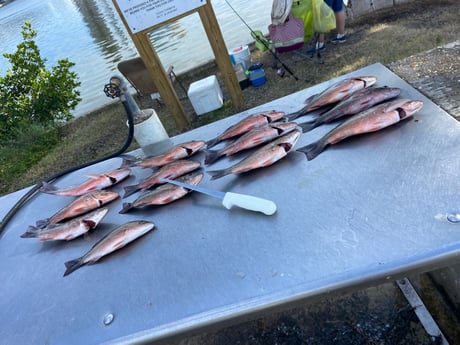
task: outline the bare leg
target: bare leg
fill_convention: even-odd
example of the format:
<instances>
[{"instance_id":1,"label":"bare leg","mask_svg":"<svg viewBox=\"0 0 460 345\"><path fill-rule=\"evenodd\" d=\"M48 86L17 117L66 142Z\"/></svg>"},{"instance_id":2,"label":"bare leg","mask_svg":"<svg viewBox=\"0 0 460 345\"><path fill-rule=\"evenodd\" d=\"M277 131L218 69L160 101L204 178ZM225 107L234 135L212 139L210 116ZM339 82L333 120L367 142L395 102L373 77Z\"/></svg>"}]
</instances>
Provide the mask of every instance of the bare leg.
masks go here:
<instances>
[{"instance_id":1,"label":"bare leg","mask_svg":"<svg viewBox=\"0 0 460 345\"><path fill-rule=\"evenodd\" d=\"M342 11L335 13L336 24L337 32L340 35L344 35L345 33L345 21L346 17L345 12L343 9Z\"/></svg>"}]
</instances>

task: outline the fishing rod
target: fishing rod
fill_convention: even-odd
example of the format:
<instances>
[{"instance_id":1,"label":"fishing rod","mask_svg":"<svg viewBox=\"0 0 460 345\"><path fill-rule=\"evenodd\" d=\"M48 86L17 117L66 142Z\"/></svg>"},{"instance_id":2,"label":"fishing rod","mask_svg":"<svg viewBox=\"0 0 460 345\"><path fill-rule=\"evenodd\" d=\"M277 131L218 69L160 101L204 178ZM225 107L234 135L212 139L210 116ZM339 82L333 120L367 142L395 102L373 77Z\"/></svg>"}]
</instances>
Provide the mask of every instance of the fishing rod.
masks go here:
<instances>
[{"instance_id":1,"label":"fishing rod","mask_svg":"<svg viewBox=\"0 0 460 345\"><path fill-rule=\"evenodd\" d=\"M259 40L272 55L282 66L289 74L293 76L296 81L300 80L299 79L292 71L288 66L284 64L275 52L274 53L265 40ZM258 37L254 30L253 30L249 25L239 14L232 6L227 0L224 0L227 4L238 17L245 25L250 31L253 36L257 38Z\"/></svg>"}]
</instances>

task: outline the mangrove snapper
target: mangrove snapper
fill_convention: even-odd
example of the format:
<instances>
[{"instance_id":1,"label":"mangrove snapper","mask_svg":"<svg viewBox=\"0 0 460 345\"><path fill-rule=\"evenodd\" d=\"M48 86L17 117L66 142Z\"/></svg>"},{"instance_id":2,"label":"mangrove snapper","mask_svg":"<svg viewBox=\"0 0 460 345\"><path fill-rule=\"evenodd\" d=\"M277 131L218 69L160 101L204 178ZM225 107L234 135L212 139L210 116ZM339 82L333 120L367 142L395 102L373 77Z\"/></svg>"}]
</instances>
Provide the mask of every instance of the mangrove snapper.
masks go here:
<instances>
[{"instance_id":1,"label":"mangrove snapper","mask_svg":"<svg viewBox=\"0 0 460 345\"><path fill-rule=\"evenodd\" d=\"M358 90L346 99L340 102L330 110L320 115L314 120L299 124L304 133L315 128L325 123L329 123L338 119L344 116L353 115L370 108L377 104L381 103L398 96L401 90L399 88L383 87L374 88L369 88Z\"/></svg>"},{"instance_id":2,"label":"mangrove snapper","mask_svg":"<svg viewBox=\"0 0 460 345\"><path fill-rule=\"evenodd\" d=\"M312 160L319 154L329 145L335 144L348 137L360 134L377 131L399 122L402 120L411 116L423 107L423 102L418 100L401 99L386 103L374 107L363 112L356 114L329 132L319 140L296 150L304 153L308 160Z\"/></svg>"},{"instance_id":3,"label":"mangrove snapper","mask_svg":"<svg viewBox=\"0 0 460 345\"><path fill-rule=\"evenodd\" d=\"M146 206L155 205L163 205L168 204L181 198L190 192L190 190L185 188L168 183L160 186L151 191L149 191L140 196L134 201L131 203L123 203L123 208L119 213L123 214L134 208L142 208ZM199 184L203 177L203 173L191 173L193 174L188 174L181 177L177 178L178 181L193 185Z\"/></svg>"},{"instance_id":4,"label":"mangrove snapper","mask_svg":"<svg viewBox=\"0 0 460 345\"><path fill-rule=\"evenodd\" d=\"M141 182L135 185L128 186L124 188L125 192L123 199L139 191L144 190L151 188L156 185L160 184L164 184L160 178L166 178L173 179L188 173L197 169L201 167L201 163L196 161L190 160L177 160L163 166L158 170L148 177Z\"/></svg>"},{"instance_id":5,"label":"mangrove snapper","mask_svg":"<svg viewBox=\"0 0 460 345\"><path fill-rule=\"evenodd\" d=\"M238 163L225 169L217 170L207 172L212 176L211 180L217 179L229 174L238 174L259 168L269 166L273 164L286 156L294 147L301 134L301 129L296 129L265 145Z\"/></svg>"},{"instance_id":6,"label":"mangrove snapper","mask_svg":"<svg viewBox=\"0 0 460 345\"><path fill-rule=\"evenodd\" d=\"M121 168L99 174L85 174L89 179L81 184L79 185L61 189L59 189L55 186L51 184L46 182L42 182L42 186L39 190L44 193L57 195L64 196L80 196L90 191L103 189L114 185L118 183L126 178L131 174L131 170L127 168Z\"/></svg>"},{"instance_id":7,"label":"mangrove snapper","mask_svg":"<svg viewBox=\"0 0 460 345\"><path fill-rule=\"evenodd\" d=\"M206 144L205 141L199 140L195 140L186 142L176 145L173 147L158 155L147 157L143 159L139 160L132 160L124 159L122 166L137 166L143 168L150 168L163 166L176 160L182 159L190 157L197 152Z\"/></svg>"},{"instance_id":8,"label":"mangrove snapper","mask_svg":"<svg viewBox=\"0 0 460 345\"><path fill-rule=\"evenodd\" d=\"M269 112L264 112L252 114L226 129L224 132L215 138L207 142L207 147L210 148L220 142L224 140L230 139L243 134L253 129L254 128L261 127L265 125L279 120L283 118L285 114L285 112L271 111Z\"/></svg>"},{"instance_id":9,"label":"mangrove snapper","mask_svg":"<svg viewBox=\"0 0 460 345\"><path fill-rule=\"evenodd\" d=\"M347 78L335 84L321 92L310 97L305 102L305 106L300 110L285 116L288 121L291 121L297 118L322 107L335 104L351 96L355 92L361 89L369 87L375 84L378 79L374 76L361 76L359 77Z\"/></svg>"},{"instance_id":10,"label":"mangrove snapper","mask_svg":"<svg viewBox=\"0 0 460 345\"><path fill-rule=\"evenodd\" d=\"M107 213L109 208L103 207L78 217L72 219L63 223L51 224L42 229L30 225L26 232L19 237L23 238L37 238L41 241L70 240L74 239L82 235L95 228L100 223Z\"/></svg>"},{"instance_id":11,"label":"mangrove snapper","mask_svg":"<svg viewBox=\"0 0 460 345\"><path fill-rule=\"evenodd\" d=\"M66 219L73 218L91 211L112 201L118 198L119 194L116 192L100 190L94 190L83 195L79 197L60 210L51 217L47 219L37 221L36 223L37 227L43 228L50 224L58 223Z\"/></svg>"},{"instance_id":12,"label":"mangrove snapper","mask_svg":"<svg viewBox=\"0 0 460 345\"><path fill-rule=\"evenodd\" d=\"M266 143L291 131L297 128L297 123L293 122L275 122L259 128L254 128L237 139L234 142L220 150L205 150L205 164L211 164L221 157L224 156L229 156L238 152Z\"/></svg>"},{"instance_id":13,"label":"mangrove snapper","mask_svg":"<svg viewBox=\"0 0 460 345\"><path fill-rule=\"evenodd\" d=\"M66 276L86 264L93 264L103 257L121 248L150 231L155 227L155 223L139 220L141 221L133 221L123 224L106 235L99 241L85 254L79 258L65 262L66 270L63 276Z\"/></svg>"}]
</instances>

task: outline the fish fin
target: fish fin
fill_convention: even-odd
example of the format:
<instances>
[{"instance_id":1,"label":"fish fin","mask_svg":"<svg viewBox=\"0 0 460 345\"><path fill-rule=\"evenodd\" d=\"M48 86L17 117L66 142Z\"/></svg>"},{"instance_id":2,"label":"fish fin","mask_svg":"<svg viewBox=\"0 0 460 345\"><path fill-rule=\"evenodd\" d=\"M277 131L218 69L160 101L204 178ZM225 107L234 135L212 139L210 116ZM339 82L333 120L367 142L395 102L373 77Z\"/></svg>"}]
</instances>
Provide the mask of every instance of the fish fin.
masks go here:
<instances>
[{"instance_id":1,"label":"fish fin","mask_svg":"<svg viewBox=\"0 0 460 345\"><path fill-rule=\"evenodd\" d=\"M211 180L214 180L222 177L229 174L229 171L226 169L220 169L222 170L207 171L208 174L211 175Z\"/></svg>"},{"instance_id":2,"label":"fish fin","mask_svg":"<svg viewBox=\"0 0 460 345\"><path fill-rule=\"evenodd\" d=\"M287 122L293 121L294 120L303 115L303 107L301 110L288 114L287 113L284 117Z\"/></svg>"},{"instance_id":3,"label":"fish fin","mask_svg":"<svg viewBox=\"0 0 460 345\"><path fill-rule=\"evenodd\" d=\"M124 187L125 194L124 194L123 198L125 198L135 193L139 190L139 186L137 185L130 185L132 186L128 186Z\"/></svg>"},{"instance_id":4,"label":"fish fin","mask_svg":"<svg viewBox=\"0 0 460 345\"><path fill-rule=\"evenodd\" d=\"M65 271L63 276L65 277L66 276L73 272L85 264L85 263L82 262L82 258L77 258L79 259L76 259L65 262L66 271Z\"/></svg>"},{"instance_id":5,"label":"fish fin","mask_svg":"<svg viewBox=\"0 0 460 345\"><path fill-rule=\"evenodd\" d=\"M36 237L40 230L38 227L33 226L29 226L26 231L26 232L19 236L22 238L32 238Z\"/></svg>"},{"instance_id":6,"label":"fish fin","mask_svg":"<svg viewBox=\"0 0 460 345\"><path fill-rule=\"evenodd\" d=\"M313 94L315 95L312 95L304 100L304 104L308 104L312 102L313 100L317 98L318 94Z\"/></svg>"},{"instance_id":7,"label":"fish fin","mask_svg":"<svg viewBox=\"0 0 460 345\"><path fill-rule=\"evenodd\" d=\"M220 142L220 138L218 137L215 138L210 140L206 142L207 149L208 148L210 148L214 146L218 143Z\"/></svg>"},{"instance_id":8,"label":"fish fin","mask_svg":"<svg viewBox=\"0 0 460 345\"><path fill-rule=\"evenodd\" d=\"M50 194L54 194L58 189L57 187L45 181L43 181L41 186L39 190L41 192Z\"/></svg>"},{"instance_id":9,"label":"fish fin","mask_svg":"<svg viewBox=\"0 0 460 345\"><path fill-rule=\"evenodd\" d=\"M49 218L45 219L44 219L36 221L36 227L41 229L46 227L49 223Z\"/></svg>"},{"instance_id":10,"label":"fish fin","mask_svg":"<svg viewBox=\"0 0 460 345\"><path fill-rule=\"evenodd\" d=\"M304 153L309 161L313 159L323 151L325 147L326 146L324 141L320 140L318 140L318 141L300 148L296 150L296 151Z\"/></svg>"},{"instance_id":11,"label":"fish fin","mask_svg":"<svg viewBox=\"0 0 460 345\"><path fill-rule=\"evenodd\" d=\"M136 161L138 160L134 157L129 155L124 155L123 158L120 168L121 169L136 166Z\"/></svg>"},{"instance_id":12,"label":"fish fin","mask_svg":"<svg viewBox=\"0 0 460 345\"><path fill-rule=\"evenodd\" d=\"M314 121L310 121L298 124L302 129L302 133L308 132L309 131L315 128L320 125L315 121L313 120Z\"/></svg>"},{"instance_id":13,"label":"fish fin","mask_svg":"<svg viewBox=\"0 0 460 345\"><path fill-rule=\"evenodd\" d=\"M121 214L127 213L129 209L130 210L133 206L133 203L123 203L122 208L119 212Z\"/></svg>"},{"instance_id":14,"label":"fish fin","mask_svg":"<svg viewBox=\"0 0 460 345\"><path fill-rule=\"evenodd\" d=\"M205 154L205 159L204 163L207 164L211 164L215 162L220 156L220 152L217 150L204 150Z\"/></svg>"},{"instance_id":15,"label":"fish fin","mask_svg":"<svg viewBox=\"0 0 460 345\"><path fill-rule=\"evenodd\" d=\"M91 174L85 174L85 176L91 179L96 179L100 177L102 175L98 174L93 174L89 173Z\"/></svg>"}]
</instances>

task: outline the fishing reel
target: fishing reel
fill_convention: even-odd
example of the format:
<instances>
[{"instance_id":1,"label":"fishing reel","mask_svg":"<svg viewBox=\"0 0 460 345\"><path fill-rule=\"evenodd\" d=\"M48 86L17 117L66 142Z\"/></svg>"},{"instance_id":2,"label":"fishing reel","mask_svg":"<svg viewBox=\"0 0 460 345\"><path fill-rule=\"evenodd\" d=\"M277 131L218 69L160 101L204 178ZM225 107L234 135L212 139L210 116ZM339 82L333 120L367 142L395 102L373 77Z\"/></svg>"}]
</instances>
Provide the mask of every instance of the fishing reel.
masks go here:
<instances>
[{"instance_id":1,"label":"fishing reel","mask_svg":"<svg viewBox=\"0 0 460 345\"><path fill-rule=\"evenodd\" d=\"M122 92L121 88L122 80L117 77L112 77L109 83L104 86L104 91L107 97L114 98L120 97Z\"/></svg>"}]
</instances>

